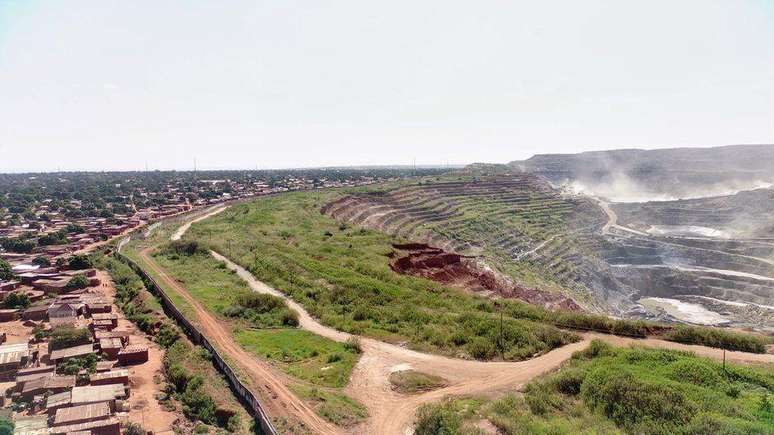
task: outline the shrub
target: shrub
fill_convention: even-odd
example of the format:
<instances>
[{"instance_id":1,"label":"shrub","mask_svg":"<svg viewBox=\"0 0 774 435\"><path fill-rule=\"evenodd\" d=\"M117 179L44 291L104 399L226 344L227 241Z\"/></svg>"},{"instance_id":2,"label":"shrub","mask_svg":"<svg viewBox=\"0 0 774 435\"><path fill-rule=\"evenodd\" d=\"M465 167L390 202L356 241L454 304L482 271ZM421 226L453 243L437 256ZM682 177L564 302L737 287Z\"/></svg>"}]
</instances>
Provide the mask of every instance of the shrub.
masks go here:
<instances>
[{"instance_id":1,"label":"shrub","mask_svg":"<svg viewBox=\"0 0 774 435\"><path fill-rule=\"evenodd\" d=\"M556 390L564 394L574 396L580 393L581 387L585 378L586 374L584 370L577 368L566 368L557 373L557 375L551 378Z\"/></svg>"},{"instance_id":2,"label":"shrub","mask_svg":"<svg viewBox=\"0 0 774 435\"><path fill-rule=\"evenodd\" d=\"M58 367L58 371L66 375L76 375L82 370L86 370L91 373L96 372L97 355L93 353L84 356L71 358L64 362Z\"/></svg>"},{"instance_id":3,"label":"shrub","mask_svg":"<svg viewBox=\"0 0 774 435\"><path fill-rule=\"evenodd\" d=\"M72 347L84 344L87 344L91 342L91 335L88 329L84 328L76 328L65 326L54 327L50 334L49 351Z\"/></svg>"},{"instance_id":4,"label":"shrub","mask_svg":"<svg viewBox=\"0 0 774 435\"><path fill-rule=\"evenodd\" d=\"M29 296L25 293L19 292L15 292L8 294L2 302L2 304L5 308L12 309L20 309L27 308L30 304Z\"/></svg>"},{"instance_id":5,"label":"shrub","mask_svg":"<svg viewBox=\"0 0 774 435\"><path fill-rule=\"evenodd\" d=\"M175 326L166 322L161 325L156 336L155 341L160 345L165 348L169 348L180 338L180 334L178 330Z\"/></svg>"},{"instance_id":6,"label":"shrub","mask_svg":"<svg viewBox=\"0 0 774 435\"><path fill-rule=\"evenodd\" d=\"M208 255L208 250L200 243L196 241L184 240L178 240L168 243L162 251L167 254L173 254L189 256L200 254Z\"/></svg>"},{"instance_id":7,"label":"shrub","mask_svg":"<svg viewBox=\"0 0 774 435\"><path fill-rule=\"evenodd\" d=\"M461 418L456 411L451 402L447 401L440 404L436 404L424 405L418 409L415 424L414 435L458 435L461 425Z\"/></svg>"},{"instance_id":8,"label":"shrub","mask_svg":"<svg viewBox=\"0 0 774 435\"><path fill-rule=\"evenodd\" d=\"M13 421L8 420L4 418L0 419L0 435L13 435L15 426L13 422Z\"/></svg>"},{"instance_id":9,"label":"shrub","mask_svg":"<svg viewBox=\"0 0 774 435\"><path fill-rule=\"evenodd\" d=\"M81 274L78 274L71 278L66 285L66 289L72 290L83 289L89 286L89 281L87 277Z\"/></svg>"},{"instance_id":10,"label":"shrub","mask_svg":"<svg viewBox=\"0 0 774 435\"><path fill-rule=\"evenodd\" d=\"M361 346L360 341L357 336L352 336L345 341L344 345L345 349L358 354L362 353L362 349Z\"/></svg>"},{"instance_id":11,"label":"shrub","mask_svg":"<svg viewBox=\"0 0 774 435\"><path fill-rule=\"evenodd\" d=\"M0 258L0 280L9 280L13 279L15 275L13 272L12 266L4 259Z\"/></svg>"},{"instance_id":12,"label":"shrub","mask_svg":"<svg viewBox=\"0 0 774 435\"><path fill-rule=\"evenodd\" d=\"M124 435L145 435L146 433L145 429L140 425L136 423L132 422L128 422L124 427Z\"/></svg>"},{"instance_id":13,"label":"shrub","mask_svg":"<svg viewBox=\"0 0 774 435\"><path fill-rule=\"evenodd\" d=\"M492 358L496 353L496 348L494 342L490 339L486 337L475 337L467 343L466 347L468 352L473 358L481 360L487 360Z\"/></svg>"},{"instance_id":14,"label":"shrub","mask_svg":"<svg viewBox=\"0 0 774 435\"><path fill-rule=\"evenodd\" d=\"M73 256L69 259L68 266L71 269L76 270L80 270L92 268L93 264L91 258L86 255L81 254Z\"/></svg>"},{"instance_id":15,"label":"shrub","mask_svg":"<svg viewBox=\"0 0 774 435\"><path fill-rule=\"evenodd\" d=\"M35 257L32 261L32 264L37 265L41 267L48 267L52 266L50 261L47 257L43 256L37 256L39 257Z\"/></svg>"},{"instance_id":16,"label":"shrub","mask_svg":"<svg viewBox=\"0 0 774 435\"><path fill-rule=\"evenodd\" d=\"M756 353L765 353L766 349L767 340L761 337L750 334L738 333L723 330L716 328L700 328L681 325L676 327L665 335L665 339L672 341L689 344L695 344L732 350Z\"/></svg>"},{"instance_id":17,"label":"shrub","mask_svg":"<svg viewBox=\"0 0 774 435\"><path fill-rule=\"evenodd\" d=\"M650 422L660 425L678 427L687 423L691 418L695 411L686 398L683 392L670 384L644 381L625 371L611 369L607 367L601 367L589 372L581 388L581 393L585 402L590 408L598 410L622 427L631 429L642 423Z\"/></svg>"}]
</instances>

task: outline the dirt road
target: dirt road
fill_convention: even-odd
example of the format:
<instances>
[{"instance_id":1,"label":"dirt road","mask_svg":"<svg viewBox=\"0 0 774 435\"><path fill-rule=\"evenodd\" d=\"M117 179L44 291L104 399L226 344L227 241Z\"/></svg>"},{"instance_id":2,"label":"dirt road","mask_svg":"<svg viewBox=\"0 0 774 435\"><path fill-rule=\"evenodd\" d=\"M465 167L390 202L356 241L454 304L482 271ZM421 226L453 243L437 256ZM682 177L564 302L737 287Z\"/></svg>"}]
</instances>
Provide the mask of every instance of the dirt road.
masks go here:
<instances>
[{"instance_id":1,"label":"dirt road","mask_svg":"<svg viewBox=\"0 0 774 435\"><path fill-rule=\"evenodd\" d=\"M204 212L196 217L187 221L177 229L170 239L174 241L179 239L187 232L191 225L195 223L213 216L218 214L222 212L229 207L220 205L218 206L214 206Z\"/></svg>"},{"instance_id":2,"label":"dirt road","mask_svg":"<svg viewBox=\"0 0 774 435\"><path fill-rule=\"evenodd\" d=\"M413 351L402 347L367 338L359 338L363 352L345 392L368 407L370 417L366 425L368 433L377 433L389 435L410 433L416 409L423 404L435 401L450 395L490 395L515 390L535 377L554 370L570 358L573 353L586 347L592 339L599 339L618 346L637 345L691 351L696 354L721 360L723 356L722 350L700 346L687 345L655 339L633 339L602 334L584 333L582 341L556 349L546 354L530 360L519 362L485 362L456 359ZM341 342L347 340L350 335L323 325L309 315L305 309L275 289L258 280L248 271L216 252L212 252L213 256L224 263L246 281L254 291L270 294L284 298L290 307L298 312L301 327L322 336ZM448 387L418 395L406 396L393 391L389 382L390 372L411 369L443 377L450 383ZM727 352L726 360L744 363L774 362L774 355L751 354L742 352Z\"/></svg>"},{"instance_id":3,"label":"dirt road","mask_svg":"<svg viewBox=\"0 0 774 435\"><path fill-rule=\"evenodd\" d=\"M486 362L456 359L418 352L369 338L359 338L363 352L346 389L348 394L368 407L370 417L364 426L358 427L358 433L376 433L388 435L404 435L412 432L414 415L418 407L450 395L494 395L514 390L538 376L556 369L569 359L574 352L585 348L592 339L599 339L620 346L639 345L692 351L700 355L718 359L724 358L722 350L700 346L685 345L656 339L632 339L602 334L587 333L580 342L565 346L533 359L520 362ZM206 321L207 335L214 339L248 371L258 379L264 379L272 391L282 391L277 399L289 403L280 407L291 411L318 433L335 433L344 431L324 423L318 427L319 418L284 386L287 378L273 370L268 364L247 353L234 343L228 331L176 282L165 274L146 254L143 256L169 284L194 307L200 319ZM249 284L254 291L271 294L285 299L290 307L299 313L300 328L340 342L350 339L351 335L323 325L316 320L300 305L281 292L256 279L251 273L216 252L211 252L214 257L223 262ZM393 391L389 382L389 376L392 372L411 369L443 377L448 381L448 387L421 394L407 396ZM726 360L744 363L774 362L774 355L762 355L739 352L726 352ZM174 234L182 236L190 226L189 224ZM218 213L223 209L213 211L210 215ZM201 215L197 221L207 218Z\"/></svg>"},{"instance_id":4,"label":"dirt road","mask_svg":"<svg viewBox=\"0 0 774 435\"><path fill-rule=\"evenodd\" d=\"M238 365L243 372L251 378L253 385L259 386L264 392L263 396L269 398L262 403L269 415L274 416L284 416L290 414L305 424L312 433L319 434L337 434L342 433L339 429L323 420L309 407L289 390L287 386L287 378L269 365L243 349L234 342L232 334L228 327L214 317L173 278L164 272L162 268L158 266L149 254L150 248L140 252L140 256L146 263L160 278L167 288L171 289L180 295L195 311L200 329L210 342L214 344L225 356ZM175 234L183 235L179 230Z\"/></svg>"}]
</instances>

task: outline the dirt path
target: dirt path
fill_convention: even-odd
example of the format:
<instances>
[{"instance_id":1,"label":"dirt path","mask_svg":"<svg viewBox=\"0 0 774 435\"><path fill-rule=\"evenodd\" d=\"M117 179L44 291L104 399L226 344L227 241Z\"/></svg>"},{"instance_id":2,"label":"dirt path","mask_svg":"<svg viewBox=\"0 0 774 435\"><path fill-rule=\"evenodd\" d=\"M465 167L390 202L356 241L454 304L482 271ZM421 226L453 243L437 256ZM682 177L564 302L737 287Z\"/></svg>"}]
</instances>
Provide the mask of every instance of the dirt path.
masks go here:
<instances>
[{"instance_id":1,"label":"dirt path","mask_svg":"<svg viewBox=\"0 0 774 435\"><path fill-rule=\"evenodd\" d=\"M179 239L187 232L191 225L202 220L206 219L210 217L218 214L224 211L229 206L218 205L220 206L214 206L204 212L193 219L187 221L181 226L177 229L170 239L174 241Z\"/></svg>"},{"instance_id":2,"label":"dirt path","mask_svg":"<svg viewBox=\"0 0 774 435\"><path fill-rule=\"evenodd\" d=\"M413 351L402 347L363 337L359 338L364 353L355 368L346 392L368 407L370 417L366 425L369 433L377 433L389 435L410 433L416 409L423 404L435 401L449 395L476 394L494 394L515 390L535 377L556 369L567 360L574 352L585 348L592 339L599 339L618 346L638 345L691 351L699 355L721 360L724 352L719 349L675 343L657 339L633 339L602 334L584 333L582 341L556 349L546 354L530 360L519 362L486 362L456 359ZM254 291L270 294L284 298L290 307L298 312L301 327L322 336L341 342L352 336L323 325L309 315L305 309L282 293L258 280L248 271L216 252L212 252L213 256L224 263L246 281ZM388 379L391 372L412 369L443 377L450 383L449 387L418 395L408 396L393 392ZM774 363L774 355L751 354L742 352L726 352L726 360L743 363Z\"/></svg>"},{"instance_id":3,"label":"dirt path","mask_svg":"<svg viewBox=\"0 0 774 435\"><path fill-rule=\"evenodd\" d=\"M147 430L157 434L164 433L172 433L175 422L181 415L163 409L156 398L157 394L162 391L163 385L156 382L156 378L163 378L163 350L155 343L147 339L146 335L127 319L115 304L115 288L109 274L103 271L98 271L98 276L103 284L96 290L111 302L112 312L118 314L118 330L130 332L130 343L147 346L149 350L149 360L142 364L125 367L129 372L129 380L131 388L131 395L129 399L130 411L127 416L129 420L142 425Z\"/></svg>"},{"instance_id":4,"label":"dirt path","mask_svg":"<svg viewBox=\"0 0 774 435\"><path fill-rule=\"evenodd\" d=\"M163 269L157 265L149 254L151 247L139 252L142 258L151 269L156 273L166 286L180 295L194 309L202 333L228 358L239 366L245 374L251 378L254 385L260 386L268 393L263 396L272 398L261 403L270 415L275 416L292 415L305 424L309 430L316 434L337 434L342 433L339 429L323 420L309 407L288 389L286 379L267 363L260 360L240 347L234 340L231 331L211 314L172 277L165 273ZM179 230L175 234L183 234ZM222 209L211 214L219 213Z\"/></svg>"},{"instance_id":5,"label":"dirt path","mask_svg":"<svg viewBox=\"0 0 774 435\"><path fill-rule=\"evenodd\" d=\"M377 433L387 435L402 435L411 433L415 411L418 407L450 395L493 395L515 390L536 377L556 369L569 359L574 352L584 349L592 339L599 339L618 346L639 345L691 351L697 354L719 360L723 358L722 350L700 346L686 345L655 339L632 339L602 334L587 333L580 342L565 346L533 359L520 362L486 362L456 359L413 351L399 346L364 337L359 338L363 352L346 389L348 394L368 407L370 417L364 426L358 428L365 433ZM285 391L282 376L273 376L271 368L233 343L228 331L214 318L178 284L159 269L148 256L143 257L183 296L196 310L200 318L208 319L208 330L212 328L213 338L236 354L243 354L238 361L247 369L257 370L256 376L265 377L277 383L272 389ZM298 312L300 327L309 331L339 342L349 339L351 335L323 325L311 316L301 305L290 299L283 293L258 280L248 271L216 252L212 252L213 256L235 271L254 291L271 294L285 299L289 306ZM408 396L392 391L388 376L394 371L412 369L443 377L450 383L448 387L421 394ZM763 355L738 352L726 352L726 360L743 363L774 363L774 355ZM316 421L318 417L291 393L279 397L297 405L302 421ZM314 433L334 433L339 429L328 427L331 432L319 431ZM175 234L183 235L185 231L178 230ZM196 221L207 218L201 215ZM220 213L220 209L210 214Z\"/></svg>"}]
</instances>

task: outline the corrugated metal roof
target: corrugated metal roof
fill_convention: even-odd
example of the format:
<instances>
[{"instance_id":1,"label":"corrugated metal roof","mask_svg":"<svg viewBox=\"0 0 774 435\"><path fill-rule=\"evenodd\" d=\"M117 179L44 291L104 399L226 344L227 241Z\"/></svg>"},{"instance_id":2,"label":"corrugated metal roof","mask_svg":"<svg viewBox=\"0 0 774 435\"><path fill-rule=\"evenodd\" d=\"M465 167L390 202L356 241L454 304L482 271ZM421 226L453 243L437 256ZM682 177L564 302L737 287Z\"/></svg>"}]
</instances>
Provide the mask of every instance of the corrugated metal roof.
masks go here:
<instances>
[{"instance_id":1,"label":"corrugated metal roof","mask_svg":"<svg viewBox=\"0 0 774 435\"><path fill-rule=\"evenodd\" d=\"M15 424L14 435L39 435L48 433L48 422L47 416L18 417L15 420Z\"/></svg>"},{"instance_id":2,"label":"corrugated metal roof","mask_svg":"<svg viewBox=\"0 0 774 435\"><path fill-rule=\"evenodd\" d=\"M122 348L122 342L120 338L103 338L99 340L100 347L101 349L112 348Z\"/></svg>"},{"instance_id":3,"label":"corrugated metal roof","mask_svg":"<svg viewBox=\"0 0 774 435\"><path fill-rule=\"evenodd\" d=\"M90 422L61 426L57 426L50 429L50 434L68 434L77 432L88 431L90 432L95 429L113 425L120 424L118 419L114 417L111 417L106 419Z\"/></svg>"},{"instance_id":4,"label":"corrugated metal roof","mask_svg":"<svg viewBox=\"0 0 774 435\"><path fill-rule=\"evenodd\" d=\"M102 403L98 403L76 406L68 408L61 408L56 411L54 421L54 425L63 425L86 420L91 420L104 418L112 415L109 404L103 401Z\"/></svg>"},{"instance_id":5,"label":"corrugated metal roof","mask_svg":"<svg viewBox=\"0 0 774 435\"><path fill-rule=\"evenodd\" d=\"M143 352L148 350L148 346L137 344L133 344L135 345L129 345L127 346L119 352L119 354L123 354L134 353Z\"/></svg>"},{"instance_id":6,"label":"corrugated metal roof","mask_svg":"<svg viewBox=\"0 0 774 435\"><path fill-rule=\"evenodd\" d=\"M71 391L66 391L64 392L50 395L47 399L46 404L46 408L52 408L69 405L71 402Z\"/></svg>"},{"instance_id":7,"label":"corrugated metal roof","mask_svg":"<svg viewBox=\"0 0 774 435\"><path fill-rule=\"evenodd\" d=\"M110 401L117 398L121 398L125 396L124 386L121 384L107 384L109 385L87 386L76 387L72 389L72 404L78 404Z\"/></svg>"},{"instance_id":8,"label":"corrugated metal roof","mask_svg":"<svg viewBox=\"0 0 774 435\"><path fill-rule=\"evenodd\" d=\"M18 363L24 358L29 357L29 345L26 343L19 343L17 344L12 344L0 346L0 365L3 365L13 363Z\"/></svg>"},{"instance_id":9,"label":"corrugated metal roof","mask_svg":"<svg viewBox=\"0 0 774 435\"><path fill-rule=\"evenodd\" d=\"M51 352L50 357L52 361L58 360L64 358L68 358L77 356L84 355L95 352L93 344L89 343L90 344L86 344L73 347L55 350Z\"/></svg>"},{"instance_id":10,"label":"corrugated metal roof","mask_svg":"<svg viewBox=\"0 0 774 435\"><path fill-rule=\"evenodd\" d=\"M117 378L124 377L129 377L129 371L124 369L120 369L122 370L117 370L106 372L94 374L90 376L90 381L97 381L107 379Z\"/></svg>"},{"instance_id":11,"label":"corrugated metal roof","mask_svg":"<svg viewBox=\"0 0 774 435\"><path fill-rule=\"evenodd\" d=\"M37 378L24 383L22 389L22 394L33 392L40 389L53 389L74 387L76 383L75 376L50 376L52 377Z\"/></svg>"}]
</instances>

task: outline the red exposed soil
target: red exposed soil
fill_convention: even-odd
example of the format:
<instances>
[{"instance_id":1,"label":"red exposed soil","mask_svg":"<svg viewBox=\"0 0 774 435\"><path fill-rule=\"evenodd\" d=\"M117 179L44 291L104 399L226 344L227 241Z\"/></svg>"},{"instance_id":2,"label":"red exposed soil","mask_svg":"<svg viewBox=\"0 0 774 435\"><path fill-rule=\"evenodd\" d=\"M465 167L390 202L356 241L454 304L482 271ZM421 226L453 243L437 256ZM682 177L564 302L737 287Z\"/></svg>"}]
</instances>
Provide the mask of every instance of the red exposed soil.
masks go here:
<instances>
[{"instance_id":1,"label":"red exposed soil","mask_svg":"<svg viewBox=\"0 0 774 435\"><path fill-rule=\"evenodd\" d=\"M582 310L573 300L564 296L537 289L527 288L514 283L490 269L476 262L473 258L449 252L420 243L394 244L392 247L400 252L389 255L392 260L389 266L396 272L409 275L424 277L445 284L475 292L491 292L506 298L514 298L551 309L559 309L577 311Z\"/></svg>"}]
</instances>

